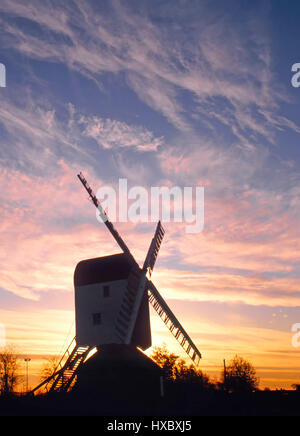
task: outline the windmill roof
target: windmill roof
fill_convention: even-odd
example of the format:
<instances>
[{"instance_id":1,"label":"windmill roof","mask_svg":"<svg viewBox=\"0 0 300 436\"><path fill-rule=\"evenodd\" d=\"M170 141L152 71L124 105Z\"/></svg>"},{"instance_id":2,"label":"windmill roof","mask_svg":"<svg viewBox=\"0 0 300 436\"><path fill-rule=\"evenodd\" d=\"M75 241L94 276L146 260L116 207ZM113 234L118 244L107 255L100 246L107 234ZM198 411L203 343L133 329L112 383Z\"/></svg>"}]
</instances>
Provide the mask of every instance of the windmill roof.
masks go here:
<instances>
[{"instance_id":1,"label":"windmill roof","mask_svg":"<svg viewBox=\"0 0 300 436\"><path fill-rule=\"evenodd\" d=\"M130 272L131 266L124 253L92 259L80 261L75 270L74 277L74 282L75 286L83 286L92 284L97 283L101 283L119 280L123 280L128 278Z\"/></svg>"}]
</instances>

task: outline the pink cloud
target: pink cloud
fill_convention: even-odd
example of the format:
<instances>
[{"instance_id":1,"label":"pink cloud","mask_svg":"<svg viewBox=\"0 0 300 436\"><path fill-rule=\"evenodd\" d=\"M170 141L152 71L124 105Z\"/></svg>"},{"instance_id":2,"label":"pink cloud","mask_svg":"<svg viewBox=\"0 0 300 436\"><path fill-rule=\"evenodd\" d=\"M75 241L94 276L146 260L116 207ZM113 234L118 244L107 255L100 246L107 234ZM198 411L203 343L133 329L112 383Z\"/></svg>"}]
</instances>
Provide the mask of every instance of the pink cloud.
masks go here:
<instances>
[{"instance_id":1,"label":"pink cloud","mask_svg":"<svg viewBox=\"0 0 300 436\"><path fill-rule=\"evenodd\" d=\"M3 188L1 198L2 218L0 224L1 239L0 262L0 286L7 290L27 298L37 299L39 292L56 289L72 290L72 281L73 271L78 261L89 254L96 254L96 245L99 256L103 253L109 242L106 234L100 226L95 232L90 224L80 224L80 220L89 213L89 204L86 200L87 196L77 180L75 170L60 162L60 172L54 177L48 180L37 177L24 176L16 171L12 172L3 169L0 173L0 181ZM68 220L74 220L74 224L68 228L63 223Z\"/></svg>"}]
</instances>

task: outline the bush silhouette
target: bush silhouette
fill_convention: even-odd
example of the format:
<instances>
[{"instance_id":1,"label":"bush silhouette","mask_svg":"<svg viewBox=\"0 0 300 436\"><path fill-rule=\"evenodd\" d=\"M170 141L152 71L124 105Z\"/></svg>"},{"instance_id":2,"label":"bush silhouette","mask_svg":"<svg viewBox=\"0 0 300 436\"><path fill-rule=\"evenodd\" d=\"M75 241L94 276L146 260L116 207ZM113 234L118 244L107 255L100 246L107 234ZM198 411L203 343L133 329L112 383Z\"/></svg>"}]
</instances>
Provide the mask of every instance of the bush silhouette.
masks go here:
<instances>
[{"instance_id":1,"label":"bush silhouette","mask_svg":"<svg viewBox=\"0 0 300 436\"><path fill-rule=\"evenodd\" d=\"M233 392L244 393L256 391L258 389L259 381L256 375L256 372L252 364L241 357L236 356L234 358L223 372L222 377L222 382L224 387L227 392Z\"/></svg>"}]
</instances>

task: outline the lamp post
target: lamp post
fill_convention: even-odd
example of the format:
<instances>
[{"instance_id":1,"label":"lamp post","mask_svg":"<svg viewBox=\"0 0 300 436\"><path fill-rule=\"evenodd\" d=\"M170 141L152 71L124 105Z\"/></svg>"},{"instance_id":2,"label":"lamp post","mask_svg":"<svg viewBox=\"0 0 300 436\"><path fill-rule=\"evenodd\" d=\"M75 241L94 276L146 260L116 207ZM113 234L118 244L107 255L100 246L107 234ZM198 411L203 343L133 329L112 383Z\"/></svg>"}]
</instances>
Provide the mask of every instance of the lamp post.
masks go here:
<instances>
[{"instance_id":1,"label":"lamp post","mask_svg":"<svg viewBox=\"0 0 300 436\"><path fill-rule=\"evenodd\" d=\"M26 363L26 393L28 393L28 370L29 362L32 360L29 358L25 358L24 360Z\"/></svg>"}]
</instances>

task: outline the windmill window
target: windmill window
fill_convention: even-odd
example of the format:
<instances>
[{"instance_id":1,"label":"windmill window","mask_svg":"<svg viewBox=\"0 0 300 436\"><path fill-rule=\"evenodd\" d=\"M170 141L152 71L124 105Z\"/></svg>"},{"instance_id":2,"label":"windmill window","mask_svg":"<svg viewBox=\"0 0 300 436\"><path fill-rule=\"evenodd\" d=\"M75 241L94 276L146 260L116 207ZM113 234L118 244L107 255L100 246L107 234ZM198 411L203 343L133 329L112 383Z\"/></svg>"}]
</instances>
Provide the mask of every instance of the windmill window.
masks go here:
<instances>
[{"instance_id":1,"label":"windmill window","mask_svg":"<svg viewBox=\"0 0 300 436\"><path fill-rule=\"evenodd\" d=\"M108 286L104 286L103 289L103 294L104 298L108 298L110 295L110 287Z\"/></svg>"},{"instance_id":2,"label":"windmill window","mask_svg":"<svg viewBox=\"0 0 300 436\"><path fill-rule=\"evenodd\" d=\"M93 325L101 325L102 321L101 313L94 313L93 316Z\"/></svg>"}]
</instances>

